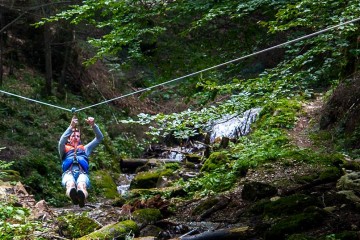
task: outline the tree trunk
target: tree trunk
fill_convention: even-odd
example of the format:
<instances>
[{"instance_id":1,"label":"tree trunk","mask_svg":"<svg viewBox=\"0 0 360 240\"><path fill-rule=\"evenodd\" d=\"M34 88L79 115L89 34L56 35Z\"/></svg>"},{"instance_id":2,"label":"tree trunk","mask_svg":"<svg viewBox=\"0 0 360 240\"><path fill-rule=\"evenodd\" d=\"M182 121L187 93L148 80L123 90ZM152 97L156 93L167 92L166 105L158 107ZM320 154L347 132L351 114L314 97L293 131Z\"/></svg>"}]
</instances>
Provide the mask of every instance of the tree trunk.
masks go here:
<instances>
[{"instance_id":1,"label":"tree trunk","mask_svg":"<svg viewBox=\"0 0 360 240\"><path fill-rule=\"evenodd\" d=\"M49 23L48 23L44 25L44 33L45 61L46 74L45 75L45 87L44 91L47 96L50 96L52 91L52 62L51 43L51 27ZM43 13L44 17L45 17L49 16L48 12L49 12L48 8L42 8Z\"/></svg>"},{"instance_id":2,"label":"tree trunk","mask_svg":"<svg viewBox=\"0 0 360 240\"><path fill-rule=\"evenodd\" d=\"M73 46L72 46L75 42L75 30L73 30L72 33L72 41L71 39L70 43L66 44L66 48L65 52L64 61L59 82L58 91L61 95L65 95L65 91L66 75L66 70L69 64L72 53Z\"/></svg>"},{"instance_id":3,"label":"tree trunk","mask_svg":"<svg viewBox=\"0 0 360 240\"><path fill-rule=\"evenodd\" d=\"M4 46L3 48L4 41L3 36L3 32L0 32L0 87L2 87L3 83L3 56ZM3 13L4 12L0 11L0 29L2 29L4 24L3 23Z\"/></svg>"},{"instance_id":4,"label":"tree trunk","mask_svg":"<svg viewBox=\"0 0 360 240\"><path fill-rule=\"evenodd\" d=\"M51 95L52 83L52 62L51 57L52 59L51 50L51 35L50 28L48 24L47 23L44 27L44 32L45 52L45 66L46 70L45 81L45 92L47 96Z\"/></svg>"}]
</instances>

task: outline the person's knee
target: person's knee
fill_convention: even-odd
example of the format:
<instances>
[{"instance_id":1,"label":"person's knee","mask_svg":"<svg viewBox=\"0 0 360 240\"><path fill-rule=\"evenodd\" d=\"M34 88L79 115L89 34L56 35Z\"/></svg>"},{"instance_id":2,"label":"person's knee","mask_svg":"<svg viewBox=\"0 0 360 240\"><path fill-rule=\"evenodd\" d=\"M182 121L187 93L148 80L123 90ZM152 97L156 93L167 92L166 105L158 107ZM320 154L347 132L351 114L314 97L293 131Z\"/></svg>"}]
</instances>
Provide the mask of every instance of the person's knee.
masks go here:
<instances>
[{"instance_id":1,"label":"person's knee","mask_svg":"<svg viewBox=\"0 0 360 240\"><path fill-rule=\"evenodd\" d=\"M66 184L66 188L71 188L75 187L75 182L73 181L67 181Z\"/></svg>"},{"instance_id":2,"label":"person's knee","mask_svg":"<svg viewBox=\"0 0 360 240\"><path fill-rule=\"evenodd\" d=\"M77 187L79 189L86 189L86 183L84 182L78 182Z\"/></svg>"}]
</instances>

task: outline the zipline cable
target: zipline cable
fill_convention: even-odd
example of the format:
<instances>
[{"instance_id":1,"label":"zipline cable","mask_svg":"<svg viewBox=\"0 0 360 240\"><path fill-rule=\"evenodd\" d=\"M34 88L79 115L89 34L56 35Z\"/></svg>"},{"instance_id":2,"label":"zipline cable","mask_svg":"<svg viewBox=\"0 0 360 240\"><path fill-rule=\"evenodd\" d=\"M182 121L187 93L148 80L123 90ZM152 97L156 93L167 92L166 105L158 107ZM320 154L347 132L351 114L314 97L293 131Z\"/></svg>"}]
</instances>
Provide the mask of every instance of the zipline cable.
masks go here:
<instances>
[{"instance_id":1,"label":"zipline cable","mask_svg":"<svg viewBox=\"0 0 360 240\"><path fill-rule=\"evenodd\" d=\"M4 91L0 90L2 93L13 96L21 98L27 100L45 105L67 111L71 111L73 113L81 111L100 105L107 103L139 93L150 90L154 88L174 82L183 79L217 68L232 63L269 51L286 45L306 39L320 34L342 26L359 21L360 17L355 19L344 22L322 30L318 31L314 33L303 36L274 46L269 48L252 53L232 60L213 66L202 70L185 75L171 80L166 82L136 91L117 97L78 109L73 108L69 109L58 106L40 101L25 97Z\"/></svg>"},{"instance_id":2,"label":"zipline cable","mask_svg":"<svg viewBox=\"0 0 360 240\"><path fill-rule=\"evenodd\" d=\"M176 81L202 73L228 64L242 60L246 58L260 54L280 47L299 41L308 38L312 37L331 30L360 20L360 18L357 18L352 20L330 27L317 32L300 37L289 41L284 43L279 44L269 48L255 52L251 54L234 59L208 68L179 77L163 83L159 84L140 90L111 99L102 102L78 109L77 111L81 111L90 108L107 103L126 97L139 93L150 90L157 87L171 83Z\"/></svg>"},{"instance_id":3,"label":"zipline cable","mask_svg":"<svg viewBox=\"0 0 360 240\"><path fill-rule=\"evenodd\" d=\"M30 101L45 105L56 108L61 109L67 111L73 111L75 110L69 109L68 109L58 106L44 102L29 98L18 95L11 93L1 90L0 91L0 92L8 95L24 99Z\"/></svg>"}]
</instances>

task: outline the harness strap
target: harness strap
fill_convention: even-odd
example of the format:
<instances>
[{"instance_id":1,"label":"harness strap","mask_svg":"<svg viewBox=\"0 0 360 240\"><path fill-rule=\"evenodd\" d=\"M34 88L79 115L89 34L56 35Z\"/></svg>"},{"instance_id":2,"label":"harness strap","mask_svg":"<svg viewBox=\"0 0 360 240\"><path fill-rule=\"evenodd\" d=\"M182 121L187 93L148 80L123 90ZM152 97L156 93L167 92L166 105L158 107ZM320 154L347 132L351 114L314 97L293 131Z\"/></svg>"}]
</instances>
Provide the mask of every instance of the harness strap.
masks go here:
<instances>
[{"instance_id":1,"label":"harness strap","mask_svg":"<svg viewBox=\"0 0 360 240\"><path fill-rule=\"evenodd\" d=\"M74 156L73 163L74 163L78 164L77 155L77 148L78 147L74 148Z\"/></svg>"},{"instance_id":2,"label":"harness strap","mask_svg":"<svg viewBox=\"0 0 360 240\"><path fill-rule=\"evenodd\" d=\"M75 170L74 172L73 167L75 164L79 167L80 170L79 173L81 173L86 174L86 173L83 169L81 165L77 163L72 163L66 172L72 172L74 175Z\"/></svg>"}]
</instances>

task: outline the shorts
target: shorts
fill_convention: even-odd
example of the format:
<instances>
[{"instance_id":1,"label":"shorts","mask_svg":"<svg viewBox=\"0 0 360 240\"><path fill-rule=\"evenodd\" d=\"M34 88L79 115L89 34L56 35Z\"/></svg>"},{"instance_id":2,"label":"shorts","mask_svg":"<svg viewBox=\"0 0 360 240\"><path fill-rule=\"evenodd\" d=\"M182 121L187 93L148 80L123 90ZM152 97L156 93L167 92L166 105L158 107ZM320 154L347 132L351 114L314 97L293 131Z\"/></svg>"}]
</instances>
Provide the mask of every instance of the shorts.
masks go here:
<instances>
[{"instance_id":1,"label":"shorts","mask_svg":"<svg viewBox=\"0 0 360 240\"><path fill-rule=\"evenodd\" d=\"M90 186L90 181L88 176L89 175L83 172L79 172L76 174L74 174L71 170L67 170L67 171L63 173L62 178L62 186L65 187L66 187L66 184L68 181L75 182L76 185L81 182L85 182L87 188L91 187Z\"/></svg>"}]
</instances>

